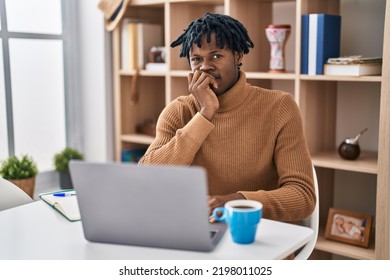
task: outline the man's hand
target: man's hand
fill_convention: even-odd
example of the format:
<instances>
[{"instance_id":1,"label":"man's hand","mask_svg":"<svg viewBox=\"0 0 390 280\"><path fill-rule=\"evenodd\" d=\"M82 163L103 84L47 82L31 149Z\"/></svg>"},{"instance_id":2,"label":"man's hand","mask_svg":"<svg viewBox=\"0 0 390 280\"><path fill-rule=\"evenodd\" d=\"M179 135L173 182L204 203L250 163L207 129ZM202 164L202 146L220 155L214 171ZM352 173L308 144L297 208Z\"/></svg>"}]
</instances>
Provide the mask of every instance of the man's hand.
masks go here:
<instances>
[{"instance_id":1,"label":"man's hand","mask_svg":"<svg viewBox=\"0 0 390 280\"><path fill-rule=\"evenodd\" d=\"M232 200L245 199L245 198L242 194L238 193L234 193L232 194L216 196L209 196L208 199L209 210L210 220L208 220L212 223L216 222L215 221L215 219L211 216L214 209L218 207L222 207L226 204L225 203Z\"/></svg>"},{"instance_id":2,"label":"man's hand","mask_svg":"<svg viewBox=\"0 0 390 280\"><path fill-rule=\"evenodd\" d=\"M215 113L219 107L219 102L217 97L211 88L218 88L218 84L216 82L214 77L206 73L199 70L195 70L194 73L190 73L188 76L188 88L190 93L196 98L199 103L201 107L200 112L204 117L211 121Z\"/></svg>"}]
</instances>

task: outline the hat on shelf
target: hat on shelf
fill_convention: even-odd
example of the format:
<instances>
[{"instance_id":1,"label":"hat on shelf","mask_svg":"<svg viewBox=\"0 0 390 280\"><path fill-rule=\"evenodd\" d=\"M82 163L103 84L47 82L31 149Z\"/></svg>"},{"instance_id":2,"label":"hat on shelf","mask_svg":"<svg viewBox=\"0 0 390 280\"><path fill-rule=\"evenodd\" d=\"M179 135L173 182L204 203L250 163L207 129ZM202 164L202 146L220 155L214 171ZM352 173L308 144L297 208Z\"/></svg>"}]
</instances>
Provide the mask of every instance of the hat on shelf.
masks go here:
<instances>
[{"instance_id":1,"label":"hat on shelf","mask_svg":"<svg viewBox=\"0 0 390 280\"><path fill-rule=\"evenodd\" d=\"M130 0L100 0L98 6L98 8L102 11L104 15L105 27L107 31L111 31L114 30L122 18L126 10L126 8Z\"/></svg>"}]
</instances>

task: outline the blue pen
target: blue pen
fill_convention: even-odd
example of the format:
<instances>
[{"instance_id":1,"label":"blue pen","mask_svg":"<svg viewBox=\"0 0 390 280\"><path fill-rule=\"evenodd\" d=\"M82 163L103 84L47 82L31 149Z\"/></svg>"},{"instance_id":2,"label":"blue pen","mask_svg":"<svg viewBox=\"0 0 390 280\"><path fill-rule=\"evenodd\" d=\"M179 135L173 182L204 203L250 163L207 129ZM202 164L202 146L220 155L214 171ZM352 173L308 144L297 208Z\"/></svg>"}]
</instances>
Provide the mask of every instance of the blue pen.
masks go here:
<instances>
[{"instance_id":1,"label":"blue pen","mask_svg":"<svg viewBox=\"0 0 390 280\"><path fill-rule=\"evenodd\" d=\"M69 197L77 194L71 193L54 193L53 196L62 197Z\"/></svg>"}]
</instances>

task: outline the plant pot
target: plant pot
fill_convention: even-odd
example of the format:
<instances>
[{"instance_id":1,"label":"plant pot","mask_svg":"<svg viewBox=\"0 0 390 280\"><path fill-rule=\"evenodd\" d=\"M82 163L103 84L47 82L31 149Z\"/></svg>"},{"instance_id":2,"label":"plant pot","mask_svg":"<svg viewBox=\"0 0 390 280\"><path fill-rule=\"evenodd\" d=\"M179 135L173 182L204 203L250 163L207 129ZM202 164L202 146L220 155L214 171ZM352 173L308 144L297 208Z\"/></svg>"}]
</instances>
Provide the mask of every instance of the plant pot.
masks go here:
<instances>
[{"instance_id":1,"label":"plant pot","mask_svg":"<svg viewBox=\"0 0 390 280\"><path fill-rule=\"evenodd\" d=\"M66 172L59 172L60 184L60 188L63 189L73 189L73 185L71 179L70 173Z\"/></svg>"},{"instance_id":2,"label":"plant pot","mask_svg":"<svg viewBox=\"0 0 390 280\"><path fill-rule=\"evenodd\" d=\"M35 181L36 177L29 177L31 178L8 180L17 186L25 192L32 198L34 199Z\"/></svg>"}]
</instances>

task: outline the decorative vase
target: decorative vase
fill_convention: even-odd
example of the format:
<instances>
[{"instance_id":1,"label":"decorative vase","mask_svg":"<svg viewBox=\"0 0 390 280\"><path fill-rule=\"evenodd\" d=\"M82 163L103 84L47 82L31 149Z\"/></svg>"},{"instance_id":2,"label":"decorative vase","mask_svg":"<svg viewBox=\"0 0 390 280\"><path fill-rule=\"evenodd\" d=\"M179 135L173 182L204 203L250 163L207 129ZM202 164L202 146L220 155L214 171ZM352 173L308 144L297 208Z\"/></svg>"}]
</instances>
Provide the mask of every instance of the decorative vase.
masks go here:
<instances>
[{"instance_id":1,"label":"decorative vase","mask_svg":"<svg viewBox=\"0 0 390 280\"><path fill-rule=\"evenodd\" d=\"M360 146L358 142L354 142L350 141L352 139L345 139L339 146L338 151L341 157L348 160L354 160L358 158L360 154Z\"/></svg>"},{"instance_id":2,"label":"decorative vase","mask_svg":"<svg viewBox=\"0 0 390 280\"><path fill-rule=\"evenodd\" d=\"M274 72L278 73L285 72L285 55L284 57L285 50L285 46L290 34L291 30L291 25L269 25L265 30L266 35L271 47L271 52L270 63L269 68L270 68L269 72Z\"/></svg>"},{"instance_id":3,"label":"decorative vase","mask_svg":"<svg viewBox=\"0 0 390 280\"><path fill-rule=\"evenodd\" d=\"M31 178L19 179L10 179L8 180L17 186L29 195L30 197L34 199L35 181L36 177L29 177Z\"/></svg>"},{"instance_id":4,"label":"decorative vase","mask_svg":"<svg viewBox=\"0 0 390 280\"><path fill-rule=\"evenodd\" d=\"M59 172L60 186L61 189L73 189L73 186L70 174L69 172Z\"/></svg>"},{"instance_id":5,"label":"decorative vase","mask_svg":"<svg viewBox=\"0 0 390 280\"><path fill-rule=\"evenodd\" d=\"M356 135L355 137L351 138L346 138L339 146L338 151L340 156L345 159L350 160L354 160L358 158L360 154L360 148L359 141L358 141L362 134L366 132L369 128L365 128Z\"/></svg>"}]
</instances>

